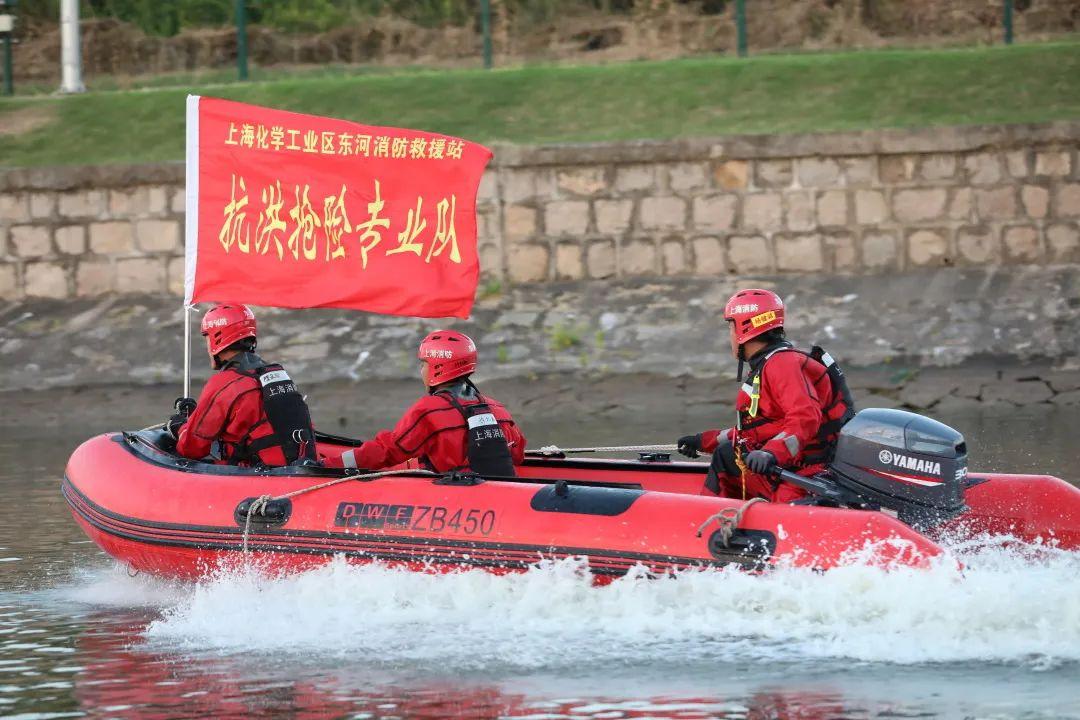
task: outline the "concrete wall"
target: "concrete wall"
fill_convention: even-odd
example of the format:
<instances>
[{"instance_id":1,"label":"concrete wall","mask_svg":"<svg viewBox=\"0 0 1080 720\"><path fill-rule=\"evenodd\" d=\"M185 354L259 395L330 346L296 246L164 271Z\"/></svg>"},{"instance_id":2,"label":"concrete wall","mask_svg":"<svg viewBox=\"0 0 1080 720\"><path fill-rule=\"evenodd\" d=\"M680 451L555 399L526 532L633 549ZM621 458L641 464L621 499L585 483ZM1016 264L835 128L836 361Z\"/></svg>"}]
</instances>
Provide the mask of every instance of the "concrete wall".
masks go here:
<instances>
[{"instance_id":1,"label":"concrete wall","mask_svg":"<svg viewBox=\"0 0 1080 720\"><path fill-rule=\"evenodd\" d=\"M516 283L650 276L839 273L880 274L944 266L1044 265L1080 262L1080 121L1040 125L904 130L788 136L740 136L714 139L532 147L496 146L496 159L481 183L479 202L481 265L487 277ZM182 277L183 165L12 170L0 175L0 295L3 299L88 297L114 292L181 293Z\"/></svg>"}]
</instances>

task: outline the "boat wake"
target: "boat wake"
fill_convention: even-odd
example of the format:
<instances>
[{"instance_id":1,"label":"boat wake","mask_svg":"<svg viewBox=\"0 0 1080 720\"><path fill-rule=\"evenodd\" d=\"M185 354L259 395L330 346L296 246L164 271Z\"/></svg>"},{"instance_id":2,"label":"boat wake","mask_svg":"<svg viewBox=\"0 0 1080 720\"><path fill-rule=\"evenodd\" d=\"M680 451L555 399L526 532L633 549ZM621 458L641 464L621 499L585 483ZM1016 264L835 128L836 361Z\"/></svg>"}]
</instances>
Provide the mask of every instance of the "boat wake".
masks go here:
<instances>
[{"instance_id":1,"label":"boat wake","mask_svg":"<svg viewBox=\"0 0 1080 720\"><path fill-rule=\"evenodd\" d=\"M526 573L497 576L478 570L445 575L416 573L376 565L352 566L340 559L310 572L275 578L254 572L230 571L192 586L136 577L114 569L72 589L72 599L94 605L154 606L161 612L143 632L148 644L176 649L332 655L371 665L455 668L563 668L600 663L634 664L676 658L683 662L794 661L825 658L905 664L976 661L1018 664L1040 670L1080 661L1080 553L1044 548L1019 552L1004 542L963 545L927 570L850 565L822 573L788 567L758 577L735 570L691 572L653 580L642 570L597 588L579 561L543 562Z\"/></svg>"}]
</instances>

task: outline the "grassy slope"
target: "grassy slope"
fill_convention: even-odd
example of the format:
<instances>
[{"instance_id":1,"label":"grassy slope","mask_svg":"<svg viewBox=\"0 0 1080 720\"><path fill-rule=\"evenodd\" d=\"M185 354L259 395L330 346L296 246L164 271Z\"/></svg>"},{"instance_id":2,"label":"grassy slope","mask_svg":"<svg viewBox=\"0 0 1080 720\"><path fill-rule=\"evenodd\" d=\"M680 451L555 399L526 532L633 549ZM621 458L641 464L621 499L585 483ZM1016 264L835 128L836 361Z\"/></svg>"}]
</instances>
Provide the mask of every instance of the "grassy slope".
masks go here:
<instances>
[{"instance_id":1,"label":"grassy slope","mask_svg":"<svg viewBox=\"0 0 1080 720\"><path fill-rule=\"evenodd\" d=\"M627 139L931 125L1025 122L1080 118L1080 43L965 49L766 56L749 59L711 58L604 66L526 68L494 71L437 71L379 75L303 77L252 84L86 94L76 97L0 101L0 125L8 112L36 103L58 103L57 120L44 127L18 136L0 136L0 165L136 162L182 159L184 143L184 97L188 91L321 115L438 131L480 141L542 142Z\"/></svg>"}]
</instances>

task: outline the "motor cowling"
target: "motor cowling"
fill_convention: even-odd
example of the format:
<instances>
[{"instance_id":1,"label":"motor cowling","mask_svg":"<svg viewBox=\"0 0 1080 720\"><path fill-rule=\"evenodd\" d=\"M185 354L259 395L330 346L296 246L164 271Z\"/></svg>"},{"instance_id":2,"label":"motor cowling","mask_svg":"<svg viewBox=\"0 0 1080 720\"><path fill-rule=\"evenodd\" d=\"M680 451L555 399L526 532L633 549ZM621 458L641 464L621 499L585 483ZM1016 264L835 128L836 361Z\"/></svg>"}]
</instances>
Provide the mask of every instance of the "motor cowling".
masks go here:
<instances>
[{"instance_id":1,"label":"motor cowling","mask_svg":"<svg viewBox=\"0 0 1080 720\"><path fill-rule=\"evenodd\" d=\"M900 520L918 529L926 529L964 512L964 490L967 473L967 449L961 433L935 420L903 410L872 408L861 411L840 430L834 459L830 465L830 474L839 485L874 505L896 512Z\"/></svg>"}]
</instances>

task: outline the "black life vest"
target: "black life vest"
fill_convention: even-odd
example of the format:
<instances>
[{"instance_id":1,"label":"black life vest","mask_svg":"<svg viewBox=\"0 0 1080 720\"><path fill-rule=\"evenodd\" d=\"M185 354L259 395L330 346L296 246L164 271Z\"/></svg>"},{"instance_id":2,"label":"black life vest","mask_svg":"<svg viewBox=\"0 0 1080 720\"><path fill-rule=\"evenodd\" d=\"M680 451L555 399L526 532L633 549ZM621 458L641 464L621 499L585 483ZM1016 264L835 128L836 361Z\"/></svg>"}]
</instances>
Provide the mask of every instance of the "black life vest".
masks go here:
<instances>
[{"instance_id":1,"label":"black life vest","mask_svg":"<svg viewBox=\"0 0 1080 720\"><path fill-rule=\"evenodd\" d=\"M259 452L274 447L280 447L287 464L309 463L318 464L314 429L307 404L283 366L276 363L266 363L254 353L243 353L228 364L234 371L256 379L259 384L263 402L264 418L254 425L237 444L229 461L234 463L259 461ZM272 433L252 439L253 432L268 423L272 429Z\"/></svg>"},{"instance_id":2,"label":"black life vest","mask_svg":"<svg viewBox=\"0 0 1080 720\"><path fill-rule=\"evenodd\" d=\"M467 442L466 453L471 471L482 476L511 477L516 476L509 445L502 428L491 408L475 386L467 380L464 385L477 396L478 402L468 405L460 403L452 390L443 390L433 393L446 399L462 416L466 423L466 436Z\"/></svg>"},{"instance_id":3,"label":"black life vest","mask_svg":"<svg viewBox=\"0 0 1080 720\"><path fill-rule=\"evenodd\" d=\"M822 406L822 412L825 419L818 431L816 440L803 449L802 465L807 466L830 463L833 458L839 431L856 413L855 403L842 370L829 353L815 344L809 353L797 348L785 341L761 351L761 361L751 362L751 371L742 388L751 398L750 406L737 412L736 433L753 429L776 420L761 415L758 410L762 373L767 361L779 352L787 351L796 352L817 362L823 366L830 381L831 393Z\"/></svg>"}]
</instances>

